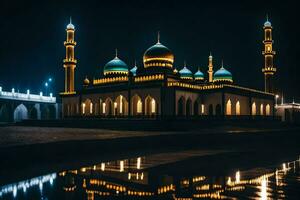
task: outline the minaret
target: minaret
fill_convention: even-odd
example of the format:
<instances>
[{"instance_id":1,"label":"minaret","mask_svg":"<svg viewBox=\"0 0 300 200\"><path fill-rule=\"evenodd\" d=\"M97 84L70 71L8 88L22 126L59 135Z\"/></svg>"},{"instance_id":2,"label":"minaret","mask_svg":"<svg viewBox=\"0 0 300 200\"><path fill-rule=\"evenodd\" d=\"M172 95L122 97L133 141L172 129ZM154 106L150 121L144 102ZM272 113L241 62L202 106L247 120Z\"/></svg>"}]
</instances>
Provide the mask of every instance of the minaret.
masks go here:
<instances>
[{"instance_id":1,"label":"minaret","mask_svg":"<svg viewBox=\"0 0 300 200\"><path fill-rule=\"evenodd\" d=\"M66 29L67 35L66 42L65 40L64 45L66 48L66 56L64 60L63 61L63 65L65 69L65 89L64 93L67 94L73 94L77 92L75 92L74 83L74 73L77 61L75 58L74 51L75 45L76 47L76 41L75 43L74 38L75 28L72 22L70 17L70 23L68 24Z\"/></svg>"},{"instance_id":2,"label":"minaret","mask_svg":"<svg viewBox=\"0 0 300 200\"><path fill-rule=\"evenodd\" d=\"M213 68L213 58L211 54L211 52L209 57L208 72L207 70L209 77L209 83L212 83L213 81L213 71L214 73Z\"/></svg>"},{"instance_id":3,"label":"minaret","mask_svg":"<svg viewBox=\"0 0 300 200\"><path fill-rule=\"evenodd\" d=\"M264 57L265 62L262 71L264 73L265 83L265 92L272 93L274 93L274 85L273 81L274 75L276 71L276 67L274 67L273 58L276 53L277 52L273 51L272 44L273 46L272 33L272 27L271 23L268 19L268 17L267 16L267 20L264 24L264 28L263 26L264 32L264 40L263 42L264 46L264 50L262 53Z\"/></svg>"}]
</instances>

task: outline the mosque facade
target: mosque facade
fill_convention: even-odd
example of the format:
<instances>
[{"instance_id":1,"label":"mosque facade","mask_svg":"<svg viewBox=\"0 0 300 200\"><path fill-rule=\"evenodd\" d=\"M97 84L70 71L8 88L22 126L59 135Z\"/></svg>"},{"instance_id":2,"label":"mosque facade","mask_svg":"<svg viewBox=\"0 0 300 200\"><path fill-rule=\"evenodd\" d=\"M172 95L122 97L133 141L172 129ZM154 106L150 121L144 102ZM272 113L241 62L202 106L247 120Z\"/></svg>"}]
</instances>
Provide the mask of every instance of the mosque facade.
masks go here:
<instances>
[{"instance_id":1,"label":"mosque facade","mask_svg":"<svg viewBox=\"0 0 300 200\"><path fill-rule=\"evenodd\" d=\"M102 67L104 77L91 79L87 77L83 82L83 86L80 90L75 90L74 83L75 69L77 63L74 52L76 44L75 39L75 27L72 23L68 24L66 29L67 37L64 43L66 50L66 57L63 62L65 71L65 91L61 93L62 101L62 113L64 118L73 117L98 117L105 118L114 117L133 118L137 117L150 118L154 118L212 116L232 116L236 117L249 116L274 116L274 111L273 76L277 70L273 65L273 57L275 53L272 48L272 28L271 23L267 20L264 25L265 37L264 44L265 48L263 52L265 59L265 65L262 70L265 77L265 90L258 90L240 86L235 83L231 72L223 64L217 69L214 67L212 54L208 56L208 66L207 75L199 69L195 72L192 72L190 67L185 64L181 69L174 66L174 55L170 49L161 43L159 36L156 44L147 49L143 56L143 66L136 66L130 67L122 60L120 55L116 52L115 57Z\"/></svg>"}]
</instances>

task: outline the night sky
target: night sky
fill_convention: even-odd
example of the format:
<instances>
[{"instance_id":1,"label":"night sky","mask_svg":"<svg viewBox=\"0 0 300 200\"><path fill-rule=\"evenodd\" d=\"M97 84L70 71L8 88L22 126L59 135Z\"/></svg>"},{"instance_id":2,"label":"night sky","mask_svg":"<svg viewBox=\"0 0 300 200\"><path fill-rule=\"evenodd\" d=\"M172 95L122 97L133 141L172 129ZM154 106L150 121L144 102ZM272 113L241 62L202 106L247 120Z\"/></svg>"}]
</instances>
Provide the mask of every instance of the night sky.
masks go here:
<instances>
[{"instance_id":1,"label":"night sky","mask_svg":"<svg viewBox=\"0 0 300 200\"><path fill-rule=\"evenodd\" d=\"M91 78L101 76L102 69L106 62L114 58L115 47L119 52L119 57L132 67L136 58L139 67L142 67L142 56L145 50L156 42L158 30L161 34L161 42L172 50L175 56L175 66L180 69L185 59L193 73L199 66L202 72L206 72L209 52L213 53L215 70L219 67L223 58L225 68L232 72L235 83L244 86L263 90L263 75L261 71L263 64L262 48L263 32L262 27L268 13L273 26L274 49L277 53L275 61L278 72L276 75L277 83L286 96L292 99L300 96L300 92L297 80L300 71L298 63L299 57L299 36L298 13L296 1L269 1L265 3L254 0L242 3L238 1L160 1L152 0L128 1L124 0L98 1L45 1L1 1L0 6L0 84L4 90L10 90L13 86L16 90L25 91L29 88L34 92L45 91L44 82L50 76L54 78L53 89L56 93L63 91L64 70L62 64L65 54L65 48L63 42L66 36L65 29L71 15L76 29L76 36L77 45L75 52L78 63L76 70L76 88L80 87L86 74Z\"/></svg>"}]
</instances>

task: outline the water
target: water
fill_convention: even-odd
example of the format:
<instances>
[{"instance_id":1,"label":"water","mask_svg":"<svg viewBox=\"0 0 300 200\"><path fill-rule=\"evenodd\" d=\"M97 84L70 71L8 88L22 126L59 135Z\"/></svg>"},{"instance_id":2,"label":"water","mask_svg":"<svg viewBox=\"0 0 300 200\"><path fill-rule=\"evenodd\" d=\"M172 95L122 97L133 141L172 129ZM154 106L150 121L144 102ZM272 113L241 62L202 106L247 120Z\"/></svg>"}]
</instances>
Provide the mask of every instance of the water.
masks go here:
<instances>
[{"instance_id":1,"label":"water","mask_svg":"<svg viewBox=\"0 0 300 200\"><path fill-rule=\"evenodd\" d=\"M201 199L257 199L261 200L274 199L300 199L300 159L296 159L292 161L284 163L275 163L272 165L258 168L252 167L245 170L242 169L238 170L234 167L228 170L221 165L210 169L202 166L211 166L199 158L204 155L211 155L211 152L195 151L183 151L185 152L166 153L135 157L126 159L107 161L91 166L86 166L76 169L70 169L41 176L1 186L0 187L0 199L85 199L89 200L98 199L170 199L180 200Z\"/></svg>"}]
</instances>

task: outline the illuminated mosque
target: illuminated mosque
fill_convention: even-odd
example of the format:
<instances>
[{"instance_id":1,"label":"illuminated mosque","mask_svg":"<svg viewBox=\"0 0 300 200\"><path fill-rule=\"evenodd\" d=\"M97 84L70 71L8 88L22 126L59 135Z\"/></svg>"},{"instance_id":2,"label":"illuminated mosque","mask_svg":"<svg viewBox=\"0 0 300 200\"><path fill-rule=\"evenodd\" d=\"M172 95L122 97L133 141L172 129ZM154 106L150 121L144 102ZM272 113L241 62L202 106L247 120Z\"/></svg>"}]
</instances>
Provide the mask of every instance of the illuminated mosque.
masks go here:
<instances>
[{"instance_id":1,"label":"illuminated mosque","mask_svg":"<svg viewBox=\"0 0 300 200\"><path fill-rule=\"evenodd\" d=\"M83 81L83 87L79 90L75 90L74 83L75 70L77 62L74 52L76 44L75 39L75 26L70 22L66 27L67 37L64 43L66 50L66 57L63 62L65 73L65 90L61 93L62 101L62 112L64 118L73 117L116 117L133 118L137 117L150 118L217 116L239 117L246 116L274 116L274 91L273 80L276 69L273 65L273 58L275 54L272 48L272 25L268 19L264 24L264 47L263 54L265 61L262 71L265 79L265 87L263 91L239 86L234 82L234 78L228 67L222 64L220 67L215 67L213 63L213 56L209 54L207 74L199 69L195 72L191 72L191 67L185 64L183 67L174 67L174 60L175 56L169 48L162 44L159 35L156 43L145 51L143 58L143 66L136 66L130 67L123 61L117 51L113 59L106 63L103 68L103 76L93 79L86 77Z\"/></svg>"}]
</instances>

